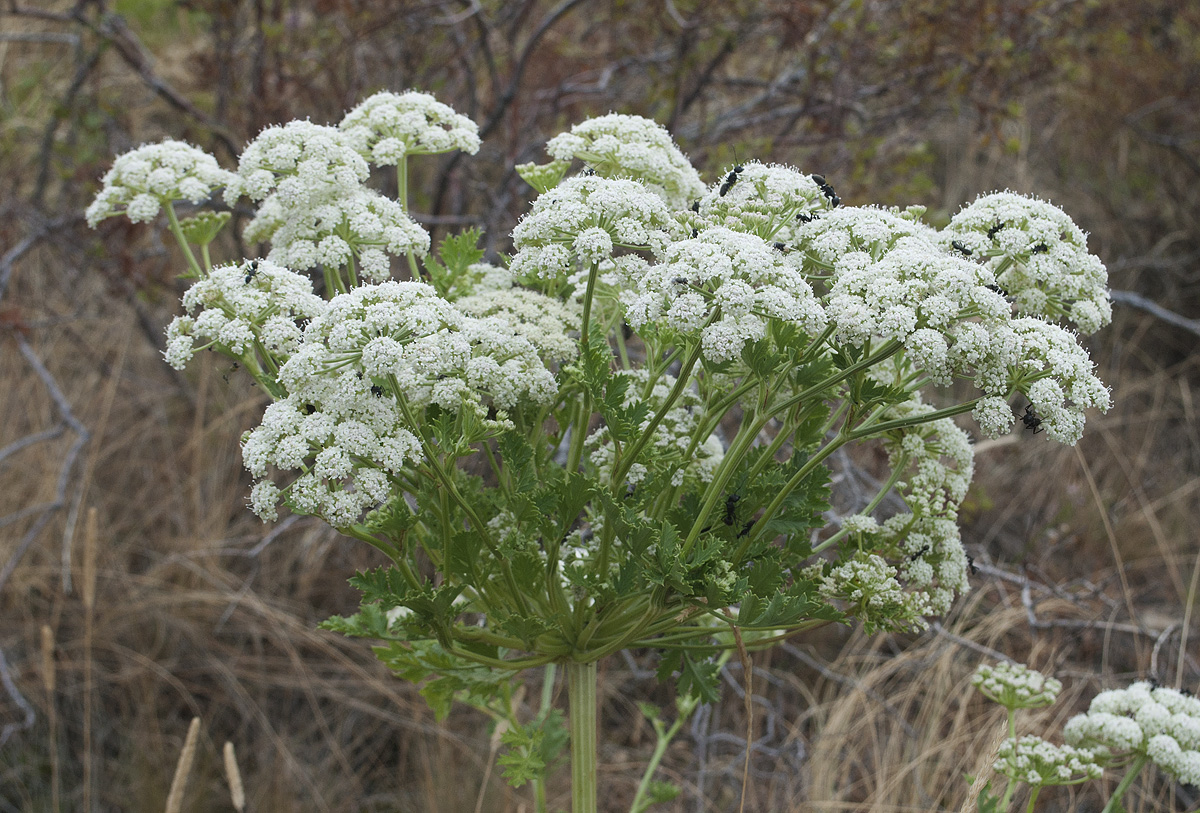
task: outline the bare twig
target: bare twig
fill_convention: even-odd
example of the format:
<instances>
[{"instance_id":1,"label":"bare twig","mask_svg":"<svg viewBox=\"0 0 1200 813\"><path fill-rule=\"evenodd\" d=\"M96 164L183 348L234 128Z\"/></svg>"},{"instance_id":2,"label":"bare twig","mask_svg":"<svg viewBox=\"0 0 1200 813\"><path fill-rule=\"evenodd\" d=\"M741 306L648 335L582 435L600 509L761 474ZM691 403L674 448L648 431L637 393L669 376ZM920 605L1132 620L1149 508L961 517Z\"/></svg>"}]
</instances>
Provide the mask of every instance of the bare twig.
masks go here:
<instances>
[{"instance_id":1,"label":"bare twig","mask_svg":"<svg viewBox=\"0 0 1200 813\"><path fill-rule=\"evenodd\" d=\"M1190 319L1167 309L1147 298L1132 291L1111 290L1111 297L1113 302L1133 307L1148 312L1163 321L1199 336L1200 336L1200 319Z\"/></svg>"}]
</instances>

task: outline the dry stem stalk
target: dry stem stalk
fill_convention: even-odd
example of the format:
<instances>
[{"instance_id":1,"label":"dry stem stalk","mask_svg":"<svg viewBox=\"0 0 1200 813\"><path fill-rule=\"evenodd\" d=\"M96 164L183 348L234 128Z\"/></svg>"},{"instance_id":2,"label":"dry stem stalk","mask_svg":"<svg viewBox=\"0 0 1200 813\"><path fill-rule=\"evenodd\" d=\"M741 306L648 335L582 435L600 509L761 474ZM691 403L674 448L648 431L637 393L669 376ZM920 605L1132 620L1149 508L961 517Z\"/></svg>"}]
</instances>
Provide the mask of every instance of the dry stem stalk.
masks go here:
<instances>
[{"instance_id":1,"label":"dry stem stalk","mask_svg":"<svg viewBox=\"0 0 1200 813\"><path fill-rule=\"evenodd\" d=\"M83 677L84 681L83 714L83 810L88 811L92 810L92 784L93 762L91 724L92 720L93 668L93 634L96 580L96 564L98 541L98 529L97 508L89 507L86 519L82 568L82 599L84 608Z\"/></svg>"},{"instance_id":2,"label":"dry stem stalk","mask_svg":"<svg viewBox=\"0 0 1200 813\"><path fill-rule=\"evenodd\" d=\"M54 655L55 647L53 632L49 625L42 625L41 629L42 659L43 663L42 674L43 683L46 694L46 701L50 746L52 808L56 813L61 810L60 787L60 768L58 751L56 709L56 667Z\"/></svg>"},{"instance_id":3,"label":"dry stem stalk","mask_svg":"<svg viewBox=\"0 0 1200 813\"><path fill-rule=\"evenodd\" d=\"M233 742L227 741L224 746L223 751L224 766L231 795L232 804L238 813L244 813L245 807L245 794L242 779L236 758Z\"/></svg>"},{"instance_id":4,"label":"dry stem stalk","mask_svg":"<svg viewBox=\"0 0 1200 813\"><path fill-rule=\"evenodd\" d=\"M200 718L196 717L192 720L178 761L177 766L165 806L165 813L180 813L187 783L194 760L200 727Z\"/></svg>"},{"instance_id":5,"label":"dry stem stalk","mask_svg":"<svg viewBox=\"0 0 1200 813\"><path fill-rule=\"evenodd\" d=\"M994 766L1000 747L1008 738L1008 732L1006 727L1001 727L1000 731L993 741L988 749L984 752L985 756L977 765L974 779L960 813L978 813L978 801L983 789L989 782L994 773Z\"/></svg>"}]
</instances>

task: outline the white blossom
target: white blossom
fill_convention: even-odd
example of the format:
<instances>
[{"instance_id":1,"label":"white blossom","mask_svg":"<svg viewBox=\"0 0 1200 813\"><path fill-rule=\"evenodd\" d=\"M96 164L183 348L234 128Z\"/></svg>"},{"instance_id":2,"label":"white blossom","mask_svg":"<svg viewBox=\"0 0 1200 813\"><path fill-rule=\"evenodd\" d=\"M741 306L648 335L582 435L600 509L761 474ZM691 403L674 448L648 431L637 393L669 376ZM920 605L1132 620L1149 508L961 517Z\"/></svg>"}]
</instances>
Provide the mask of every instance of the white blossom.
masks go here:
<instances>
[{"instance_id":1,"label":"white blossom","mask_svg":"<svg viewBox=\"0 0 1200 813\"><path fill-rule=\"evenodd\" d=\"M293 121L283 125L267 127L248 145L240 157L237 178L227 186L226 197L231 204L240 196L247 196L255 201L261 201L273 192L280 207L290 213L304 208L316 201L323 201L356 191L369 175L368 165L338 129L305 121Z\"/></svg>"},{"instance_id":2,"label":"white blossom","mask_svg":"<svg viewBox=\"0 0 1200 813\"><path fill-rule=\"evenodd\" d=\"M1036 736L1029 735L1016 739L1004 740L997 752L996 771L1014 780L1025 782L1036 787L1077 784L1088 779L1099 779L1103 774L1103 768L1097 761L1097 754L1091 749L1073 747L1069 745L1055 745Z\"/></svg>"},{"instance_id":3,"label":"white blossom","mask_svg":"<svg viewBox=\"0 0 1200 813\"><path fill-rule=\"evenodd\" d=\"M160 143L145 145L119 156L102 179L102 188L86 212L87 223L94 228L104 219L124 213L134 222L145 222L153 219L165 204L179 200L201 203L216 189L227 186L235 180L234 174L221 168L214 157L202 150L186 143L169 139Z\"/></svg>"},{"instance_id":4,"label":"white blossom","mask_svg":"<svg viewBox=\"0 0 1200 813\"><path fill-rule=\"evenodd\" d=\"M612 180L594 176L582 176L569 179L538 197L531 210L516 227L512 234L517 251L510 266L515 275L534 275L547 278L569 276L573 270L570 259L577 257L586 262L599 262L614 248L662 250L669 241L671 232L677 232L680 228L661 199L640 182L631 180ZM603 232L608 238L604 241L597 232Z\"/></svg>"},{"instance_id":5,"label":"white blossom","mask_svg":"<svg viewBox=\"0 0 1200 813\"><path fill-rule=\"evenodd\" d=\"M787 243L794 241L796 226L802 222L798 217L811 218L831 207L815 179L791 167L751 161L727 170L698 201L696 216L688 219L700 229L716 226L753 233L766 240Z\"/></svg>"},{"instance_id":6,"label":"white blossom","mask_svg":"<svg viewBox=\"0 0 1200 813\"><path fill-rule=\"evenodd\" d=\"M1093 333L1111 321L1111 303L1107 288L1107 272L1102 262L1087 251L1087 235L1060 209L1047 202L1009 192L995 192L980 197L955 215L945 230L943 239L947 245L955 243L994 271L998 285L1012 298L1019 312L1052 320L1062 317L1085 334Z\"/></svg>"},{"instance_id":7,"label":"white blossom","mask_svg":"<svg viewBox=\"0 0 1200 813\"><path fill-rule=\"evenodd\" d=\"M387 255L402 256L410 252L423 257L429 252L430 235L407 215L400 204L371 190L361 187L336 196L308 201L302 206L291 208L284 206L274 193L265 200L256 217L247 227L244 235L247 240L269 239L273 245L267 257L274 262L298 270L306 270L319 264L328 267L345 267L353 257L364 281L381 282L391 276Z\"/></svg>"},{"instance_id":8,"label":"white blossom","mask_svg":"<svg viewBox=\"0 0 1200 813\"><path fill-rule=\"evenodd\" d=\"M972 684L985 696L1008 709L1037 708L1053 704L1062 688L1061 681L1045 675L1022 664L1002 662L991 666L982 663L971 678Z\"/></svg>"},{"instance_id":9,"label":"white blossom","mask_svg":"<svg viewBox=\"0 0 1200 813\"><path fill-rule=\"evenodd\" d=\"M649 119L634 115L610 114L586 120L547 142L546 151L558 161L582 160L596 175L608 178L633 178L641 181L664 200L671 209L683 209L704 193L704 185L697 172L676 145L666 128Z\"/></svg>"},{"instance_id":10,"label":"white blossom","mask_svg":"<svg viewBox=\"0 0 1200 813\"><path fill-rule=\"evenodd\" d=\"M426 92L410 91L399 94L384 91L371 95L346 114L339 127L356 150L367 160L377 166L395 166L408 155L433 154L457 150L472 154L477 153L481 144L476 123Z\"/></svg>"},{"instance_id":11,"label":"white blossom","mask_svg":"<svg viewBox=\"0 0 1200 813\"><path fill-rule=\"evenodd\" d=\"M175 369L183 369L194 353L196 344L218 346L235 357L252 351L255 340L280 363L285 360L298 348L301 332L298 322L318 316L325 308L325 301L314 294L309 279L265 260L252 260L239 265L221 266L195 282L183 296L184 315L175 318L168 327L166 359Z\"/></svg>"},{"instance_id":12,"label":"white blossom","mask_svg":"<svg viewBox=\"0 0 1200 813\"><path fill-rule=\"evenodd\" d=\"M825 314L797 265L756 235L716 227L670 245L660 263L648 267L633 289L622 296L628 322L636 330L650 323L700 341L706 358L716 362L736 358L745 344L764 337L768 318L794 323L810 334L818 334L825 325Z\"/></svg>"}]
</instances>

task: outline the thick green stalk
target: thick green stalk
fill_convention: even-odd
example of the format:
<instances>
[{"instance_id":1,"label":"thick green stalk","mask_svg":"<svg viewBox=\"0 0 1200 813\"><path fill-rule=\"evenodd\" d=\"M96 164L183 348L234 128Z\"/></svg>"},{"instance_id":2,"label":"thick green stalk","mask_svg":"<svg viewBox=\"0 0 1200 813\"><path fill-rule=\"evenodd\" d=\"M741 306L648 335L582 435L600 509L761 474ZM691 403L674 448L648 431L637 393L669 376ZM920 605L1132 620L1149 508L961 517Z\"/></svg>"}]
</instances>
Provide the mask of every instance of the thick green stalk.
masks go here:
<instances>
[{"instance_id":1,"label":"thick green stalk","mask_svg":"<svg viewBox=\"0 0 1200 813\"><path fill-rule=\"evenodd\" d=\"M195 257L189 244L183 233L172 203L168 201L165 207L171 230L184 252L190 269L197 279L202 277L203 273L198 262Z\"/></svg>"},{"instance_id":2,"label":"thick green stalk","mask_svg":"<svg viewBox=\"0 0 1200 813\"><path fill-rule=\"evenodd\" d=\"M1102 813L1114 813L1119 810L1123 810L1120 800L1141 771L1148 759L1147 754L1139 754L1133 761L1124 777L1103 809Z\"/></svg>"},{"instance_id":3,"label":"thick green stalk","mask_svg":"<svg viewBox=\"0 0 1200 813\"><path fill-rule=\"evenodd\" d=\"M572 813L597 813L598 786L597 781L597 662L587 663L570 662L566 664L568 691L572 781Z\"/></svg>"}]
</instances>

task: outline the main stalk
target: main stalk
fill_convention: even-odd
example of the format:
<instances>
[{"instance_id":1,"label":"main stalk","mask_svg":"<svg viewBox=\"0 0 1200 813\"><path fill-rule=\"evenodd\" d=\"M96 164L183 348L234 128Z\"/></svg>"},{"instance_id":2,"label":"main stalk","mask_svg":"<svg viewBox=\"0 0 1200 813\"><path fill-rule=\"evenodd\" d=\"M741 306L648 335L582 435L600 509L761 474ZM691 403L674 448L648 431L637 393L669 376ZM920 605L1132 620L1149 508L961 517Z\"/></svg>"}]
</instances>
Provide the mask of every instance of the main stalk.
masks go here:
<instances>
[{"instance_id":1,"label":"main stalk","mask_svg":"<svg viewBox=\"0 0 1200 813\"><path fill-rule=\"evenodd\" d=\"M597 779L597 665L595 661L584 664L571 662L566 665L568 692L572 780L572 813L596 813L598 792Z\"/></svg>"}]
</instances>

